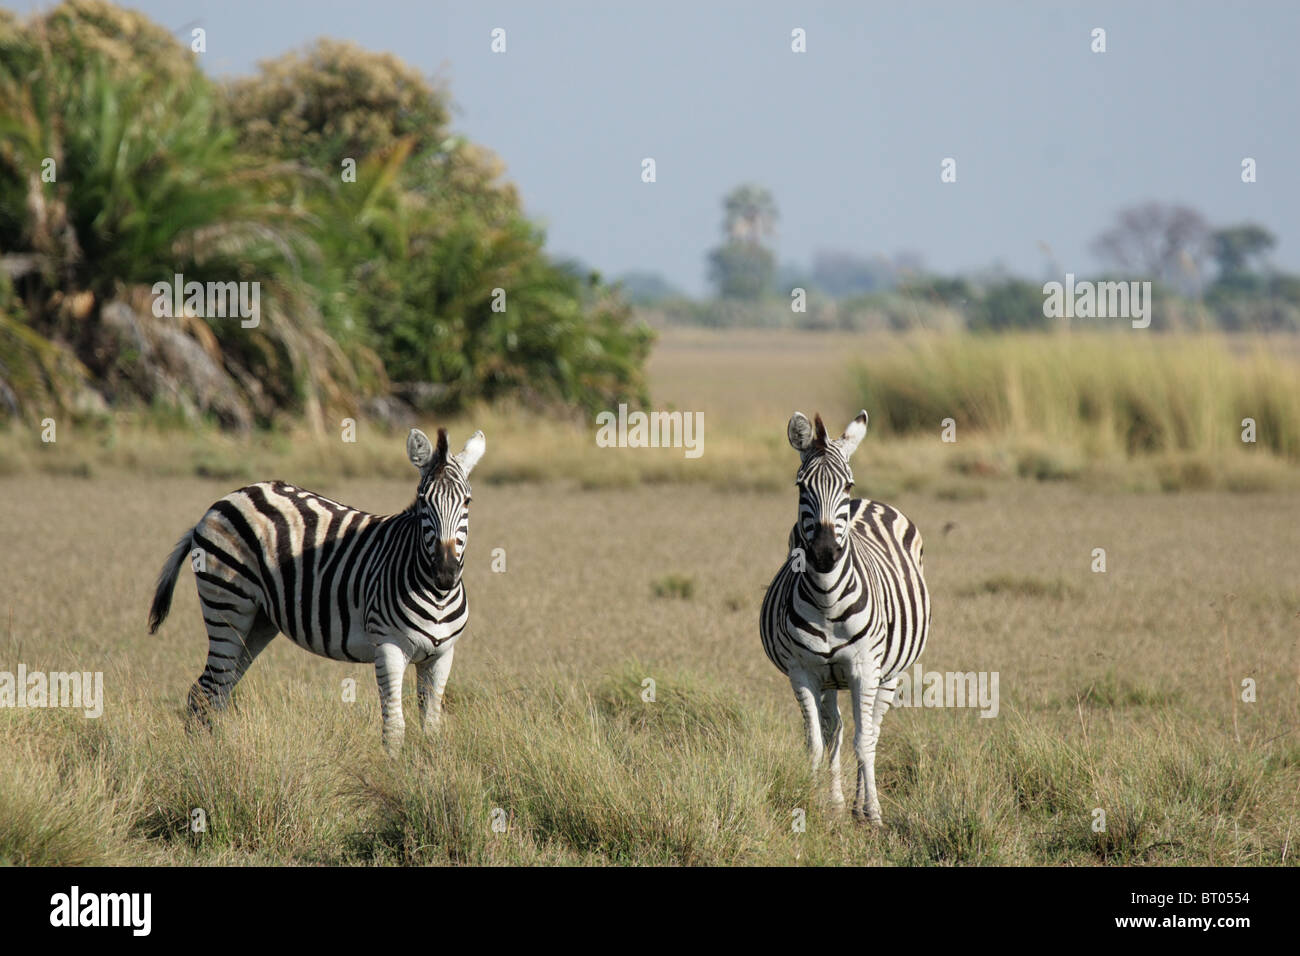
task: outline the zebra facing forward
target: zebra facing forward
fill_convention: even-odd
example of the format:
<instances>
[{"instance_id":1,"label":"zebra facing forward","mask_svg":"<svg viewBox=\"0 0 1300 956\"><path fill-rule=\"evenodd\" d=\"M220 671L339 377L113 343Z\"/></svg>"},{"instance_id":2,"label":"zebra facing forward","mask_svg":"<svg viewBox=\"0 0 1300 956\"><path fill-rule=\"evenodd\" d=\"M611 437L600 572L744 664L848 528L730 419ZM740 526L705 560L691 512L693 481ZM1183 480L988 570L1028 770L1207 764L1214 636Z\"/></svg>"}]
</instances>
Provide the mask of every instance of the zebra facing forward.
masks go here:
<instances>
[{"instance_id":1,"label":"zebra facing forward","mask_svg":"<svg viewBox=\"0 0 1300 956\"><path fill-rule=\"evenodd\" d=\"M761 611L760 634L766 655L789 678L804 718L807 745L815 771L829 749L832 803L843 807L839 753L843 730L837 692L848 689L852 698L858 771L853 815L879 825L881 814L874 773L875 752L882 720L893 699L899 675L921 655L929 630L930 602L923 576L922 539L916 526L897 510L880 502L849 497L854 479L848 460L866 433L868 416L864 409L838 439L829 439L819 414L813 426L801 412L788 421L788 441L800 454L798 519L788 539L789 556L769 587Z\"/></svg>"},{"instance_id":2,"label":"zebra facing forward","mask_svg":"<svg viewBox=\"0 0 1300 956\"><path fill-rule=\"evenodd\" d=\"M148 620L152 634L167 616L180 566L192 554L200 603L210 643L206 667L188 694L190 712L206 723L209 711L225 709L233 689L256 657L280 631L311 652L337 660L375 663L383 719L382 742L390 752L400 748L404 734L401 691L406 664L416 663L419 712L426 731L437 726L456 642L468 621L468 603L461 578L468 531L469 475L485 451L484 433L476 431L459 454L449 456L445 429L439 429L436 449L422 431L411 429L406 452L420 475L414 503L400 514L377 517L279 481L257 483L234 492L212 505L197 525L183 535L162 569Z\"/></svg>"}]
</instances>

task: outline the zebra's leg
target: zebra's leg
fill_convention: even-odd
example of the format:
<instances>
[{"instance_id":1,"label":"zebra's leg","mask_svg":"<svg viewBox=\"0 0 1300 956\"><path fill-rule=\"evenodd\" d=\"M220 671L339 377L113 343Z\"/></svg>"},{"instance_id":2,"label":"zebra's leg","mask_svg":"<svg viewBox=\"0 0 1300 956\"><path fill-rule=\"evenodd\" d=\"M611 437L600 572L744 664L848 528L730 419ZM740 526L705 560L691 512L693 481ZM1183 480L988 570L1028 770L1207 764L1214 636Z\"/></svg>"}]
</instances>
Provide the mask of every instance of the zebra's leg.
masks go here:
<instances>
[{"instance_id":1,"label":"zebra's leg","mask_svg":"<svg viewBox=\"0 0 1300 956\"><path fill-rule=\"evenodd\" d=\"M876 671L870 674L854 674L851 680L855 726L854 745L858 763L857 788L853 809L855 817L866 820L873 824L882 824L882 819L875 779L874 759L878 735L878 724L875 717L880 674Z\"/></svg>"},{"instance_id":2,"label":"zebra's leg","mask_svg":"<svg viewBox=\"0 0 1300 956\"><path fill-rule=\"evenodd\" d=\"M379 692L383 724L381 737L384 748L391 756L400 752L404 738L405 724L402 707L402 685L405 669L409 661L407 655L393 643L381 643L376 646L375 665Z\"/></svg>"},{"instance_id":3,"label":"zebra's leg","mask_svg":"<svg viewBox=\"0 0 1300 956\"><path fill-rule=\"evenodd\" d=\"M840 754L843 732L843 723L840 716L838 701L838 690L829 687L822 692L820 712L822 737L829 752L830 782L830 797L832 805L841 809L845 804L842 788L842 780Z\"/></svg>"},{"instance_id":4,"label":"zebra's leg","mask_svg":"<svg viewBox=\"0 0 1300 956\"><path fill-rule=\"evenodd\" d=\"M427 732L437 729L441 722L442 706L444 693L453 661L454 648L449 648L439 656L432 657L417 665L417 699L423 729Z\"/></svg>"},{"instance_id":5,"label":"zebra's leg","mask_svg":"<svg viewBox=\"0 0 1300 956\"><path fill-rule=\"evenodd\" d=\"M791 671L790 678L792 687L803 714L807 747L811 763L811 767L814 772L819 768L824 749L818 706L820 682L813 679L812 675L802 671Z\"/></svg>"},{"instance_id":6,"label":"zebra's leg","mask_svg":"<svg viewBox=\"0 0 1300 956\"><path fill-rule=\"evenodd\" d=\"M278 629L261 608L251 602L231 602L227 599L209 598L201 593L200 602L209 637L209 649L205 669L190 690L188 697L188 714L202 726L210 727L212 713L226 710L235 687L253 661L278 633Z\"/></svg>"},{"instance_id":7,"label":"zebra's leg","mask_svg":"<svg viewBox=\"0 0 1300 956\"><path fill-rule=\"evenodd\" d=\"M879 685L873 712L873 719L877 741L879 738L881 725L885 715L892 705L899 677L895 676L888 681L884 682Z\"/></svg>"}]
</instances>

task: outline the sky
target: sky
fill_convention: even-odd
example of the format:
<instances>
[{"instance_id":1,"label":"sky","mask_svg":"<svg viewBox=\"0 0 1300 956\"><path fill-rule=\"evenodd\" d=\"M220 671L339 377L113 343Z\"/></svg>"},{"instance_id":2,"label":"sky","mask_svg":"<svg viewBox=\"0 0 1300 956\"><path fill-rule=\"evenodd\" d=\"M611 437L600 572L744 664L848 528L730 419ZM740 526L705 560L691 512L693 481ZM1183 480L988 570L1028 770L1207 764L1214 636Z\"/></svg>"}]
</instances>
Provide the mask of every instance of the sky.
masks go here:
<instances>
[{"instance_id":1,"label":"sky","mask_svg":"<svg viewBox=\"0 0 1300 956\"><path fill-rule=\"evenodd\" d=\"M694 295L707 288L706 254L721 238L721 196L744 181L769 187L780 211L775 247L781 263L807 264L818 249L873 254L919 253L930 270L948 273L1000 268L1035 279L1098 269L1090 242L1124 205L1151 199L1193 205L1215 226L1254 220L1278 235L1273 265L1300 272L1300 112L1299 3L1293 2L911 2L571 2L362 2L250 0L140 0L126 3L187 40L194 25L206 29L205 69L216 76L253 72L258 62L328 35L389 52L448 83L456 106L454 129L501 156L531 215L546 227L551 252L580 259L608 276L653 271ZM956 159L956 183L940 182L941 162ZM1241 182L1244 157L1256 160L1257 182ZM505 29L506 53L491 52L493 28ZM791 52L793 29L806 30L806 53ZM656 162L657 182L641 182L642 159ZM1094 28L1105 29L1106 53L1092 52ZM8 3L27 13L50 3Z\"/></svg>"}]
</instances>

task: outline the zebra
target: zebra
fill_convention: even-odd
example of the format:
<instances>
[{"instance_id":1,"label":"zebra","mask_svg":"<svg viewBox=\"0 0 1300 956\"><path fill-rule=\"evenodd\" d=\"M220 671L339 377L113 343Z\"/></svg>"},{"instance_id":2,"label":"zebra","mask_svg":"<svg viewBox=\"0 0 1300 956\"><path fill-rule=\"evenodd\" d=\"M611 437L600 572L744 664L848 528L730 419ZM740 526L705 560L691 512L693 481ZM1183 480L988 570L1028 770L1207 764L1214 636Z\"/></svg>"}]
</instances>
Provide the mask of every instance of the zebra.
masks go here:
<instances>
[{"instance_id":1,"label":"zebra","mask_svg":"<svg viewBox=\"0 0 1300 956\"><path fill-rule=\"evenodd\" d=\"M768 588L761 610L760 635L767 657L788 677L804 718L806 741L814 773L829 749L832 805L844 807L839 759L843 728L839 710L839 690L850 691L855 725L854 746L859 766L853 816L879 826L882 820L875 778L875 753L882 719L893 701L899 675L923 652L929 628L930 602L923 575L922 538L915 524L897 510L881 502L850 497L854 481L849 459L867 432L868 414L863 409L838 439L830 439L819 414L812 425L799 411L788 421L787 438L802 460L795 480L799 490L798 518L788 538L788 557Z\"/></svg>"},{"instance_id":2,"label":"zebra","mask_svg":"<svg viewBox=\"0 0 1300 956\"><path fill-rule=\"evenodd\" d=\"M436 449L424 432L412 428L407 439L407 455L420 474L414 502L402 513L382 517L360 511L281 481L261 482L239 489L213 504L199 522L181 537L161 571L149 616L149 632L155 633L168 614L181 564L190 555L209 643L206 666L188 694L188 711L200 724L209 725L212 712L226 709L232 690L260 652L281 632L310 652L336 660L374 664L381 702L383 746L392 754L401 749L405 728L400 691L407 663L416 663L418 705L424 730L433 731L440 723L443 699L456 644L468 621L468 601L461 577L468 535L469 475L486 450L483 431L477 431L458 454L449 456L446 429L438 429Z\"/></svg>"}]
</instances>

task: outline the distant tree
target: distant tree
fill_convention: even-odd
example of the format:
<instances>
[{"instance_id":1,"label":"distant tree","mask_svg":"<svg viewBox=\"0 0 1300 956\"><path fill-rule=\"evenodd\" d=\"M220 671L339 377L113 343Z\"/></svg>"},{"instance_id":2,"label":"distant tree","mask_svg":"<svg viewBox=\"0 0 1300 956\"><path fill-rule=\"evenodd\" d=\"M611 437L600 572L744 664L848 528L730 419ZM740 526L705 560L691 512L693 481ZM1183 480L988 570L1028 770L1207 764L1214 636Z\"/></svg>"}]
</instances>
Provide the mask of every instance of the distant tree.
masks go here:
<instances>
[{"instance_id":1,"label":"distant tree","mask_svg":"<svg viewBox=\"0 0 1300 956\"><path fill-rule=\"evenodd\" d=\"M816 288L816 284L813 280L811 270L809 266L793 261L788 261L777 264L774 282L777 289L789 291L797 287L807 290L812 290Z\"/></svg>"},{"instance_id":2,"label":"distant tree","mask_svg":"<svg viewBox=\"0 0 1300 956\"><path fill-rule=\"evenodd\" d=\"M775 235L775 223L778 217L777 208L770 190L753 184L744 184L734 189L724 198L724 233L731 240L758 244Z\"/></svg>"},{"instance_id":3,"label":"distant tree","mask_svg":"<svg viewBox=\"0 0 1300 956\"><path fill-rule=\"evenodd\" d=\"M577 255L551 254L551 262L556 268L581 281L593 285L599 285L604 281L600 271Z\"/></svg>"},{"instance_id":4,"label":"distant tree","mask_svg":"<svg viewBox=\"0 0 1300 956\"><path fill-rule=\"evenodd\" d=\"M869 259L845 251L817 251L813 258L811 279L816 288L827 295L836 298L841 298L873 292L892 287L895 279L894 271L887 261L879 257Z\"/></svg>"},{"instance_id":5,"label":"distant tree","mask_svg":"<svg viewBox=\"0 0 1300 956\"><path fill-rule=\"evenodd\" d=\"M721 297L756 301L771 292L777 264L774 254L762 241L775 235L775 224L778 214L774 199L768 190L749 183L733 189L724 199L724 243L709 253L709 276Z\"/></svg>"},{"instance_id":6,"label":"distant tree","mask_svg":"<svg viewBox=\"0 0 1300 956\"><path fill-rule=\"evenodd\" d=\"M977 296L969 281L962 277L948 277L928 275L918 275L908 279L900 287L901 292L910 297L924 300L932 304L948 306L962 309Z\"/></svg>"},{"instance_id":7,"label":"distant tree","mask_svg":"<svg viewBox=\"0 0 1300 956\"><path fill-rule=\"evenodd\" d=\"M1095 238L1092 248L1099 257L1120 269L1165 282L1186 291L1195 290L1201 285L1201 266L1210 248L1208 224L1198 212L1185 206L1149 202L1122 209L1116 216L1115 225Z\"/></svg>"},{"instance_id":8,"label":"distant tree","mask_svg":"<svg viewBox=\"0 0 1300 956\"><path fill-rule=\"evenodd\" d=\"M1253 272L1242 271L1218 278L1209 288L1205 297L1205 303L1212 313L1219 327L1229 331L1300 331L1300 277L1281 273L1262 274Z\"/></svg>"},{"instance_id":9,"label":"distant tree","mask_svg":"<svg viewBox=\"0 0 1300 956\"><path fill-rule=\"evenodd\" d=\"M894 255L891 265L893 273L901 280L906 280L912 277L919 276L926 272L924 257L920 252L911 250L903 250Z\"/></svg>"},{"instance_id":10,"label":"distant tree","mask_svg":"<svg viewBox=\"0 0 1300 956\"><path fill-rule=\"evenodd\" d=\"M1262 257L1277 244L1275 236L1264 227L1251 223L1218 229L1212 235L1212 250L1218 269L1218 275L1207 291L1205 301L1220 327L1232 331L1294 331L1300 327L1300 277L1260 268Z\"/></svg>"},{"instance_id":11,"label":"distant tree","mask_svg":"<svg viewBox=\"0 0 1300 956\"><path fill-rule=\"evenodd\" d=\"M967 321L969 329L995 331L1043 329L1050 324L1043 311L1044 297L1040 286L1012 278L1008 278L985 286L982 295L967 309Z\"/></svg>"},{"instance_id":12,"label":"distant tree","mask_svg":"<svg viewBox=\"0 0 1300 956\"><path fill-rule=\"evenodd\" d=\"M624 297L629 303L636 305L648 305L671 299L684 298L683 293L658 272L634 271L625 274L618 278L617 283L621 289Z\"/></svg>"},{"instance_id":13,"label":"distant tree","mask_svg":"<svg viewBox=\"0 0 1300 956\"><path fill-rule=\"evenodd\" d=\"M1210 236L1212 253L1218 267L1220 278L1228 278L1247 271L1251 260L1259 258L1276 245L1276 237L1264 227L1251 223L1247 223L1238 226L1222 228L1214 231Z\"/></svg>"},{"instance_id":14,"label":"distant tree","mask_svg":"<svg viewBox=\"0 0 1300 956\"><path fill-rule=\"evenodd\" d=\"M775 259L771 251L757 244L732 240L713 250L709 255L710 278L721 297L748 300L759 300L772 291L775 269Z\"/></svg>"}]
</instances>

